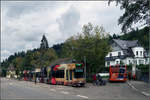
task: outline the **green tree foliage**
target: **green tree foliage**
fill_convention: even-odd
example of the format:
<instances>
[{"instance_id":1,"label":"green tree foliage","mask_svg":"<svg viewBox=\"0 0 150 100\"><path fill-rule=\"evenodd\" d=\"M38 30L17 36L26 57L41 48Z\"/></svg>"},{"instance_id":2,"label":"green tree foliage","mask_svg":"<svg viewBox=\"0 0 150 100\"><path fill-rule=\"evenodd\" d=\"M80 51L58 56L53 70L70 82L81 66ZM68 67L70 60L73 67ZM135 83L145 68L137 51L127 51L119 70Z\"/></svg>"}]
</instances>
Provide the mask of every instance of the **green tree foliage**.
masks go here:
<instances>
[{"instance_id":1,"label":"green tree foliage","mask_svg":"<svg viewBox=\"0 0 150 100\"><path fill-rule=\"evenodd\" d=\"M110 50L110 46L108 44L108 33L106 33L103 27L95 26L94 26L90 23L87 24L89 25L84 25L81 33L75 36L70 37L68 40L66 40L63 46L63 53L62 53L64 57L71 57L77 60L78 61L83 61L83 57L86 57L87 63L87 71L88 73L100 71L101 67L104 67L104 59L106 55Z\"/></svg>"},{"instance_id":2,"label":"green tree foliage","mask_svg":"<svg viewBox=\"0 0 150 100\"><path fill-rule=\"evenodd\" d=\"M149 73L149 65L139 65L137 66L136 66L140 71L144 73L144 72L147 73L145 72Z\"/></svg>"},{"instance_id":3,"label":"green tree foliage","mask_svg":"<svg viewBox=\"0 0 150 100\"><path fill-rule=\"evenodd\" d=\"M14 55L9 56L8 59L5 60L1 63L2 73L3 76L6 76L6 71L9 69L10 65L13 65L15 69L17 75L24 70L31 70L37 67L42 67L49 66L51 62L57 59L57 55L54 49L48 47L48 43L46 38L43 34L43 37L41 41L41 47L36 49L31 50L27 50L27 52L22 51L17 53L14 53Z\"/></svg>"},{"instance_id":4,"label":"green tree foliage","mask_svg":"<svg viewBox=\"0 0 150 100\"><path fill-rule=\"evenodd\" d=\"M140 22L146 21L145 22L143 25L145 25L149 26L149 19L150 21L149 14L149 0L116 0L117 4L119 3L121 5L120 8L125 10L124 14L119 18L118 22L121 26L122 24L122 31L126 33L127 30L132 28L133 24ZM111 1L115 1L113 0L109 0L109 5Z\"/></svg>"},{"instance_id":5,"label":"green tree foliage","mask_svg":"<svg viewBox=\"0 0 150 100\"><path fill-rule=\"evenodd\" d=\"M24 58L22 57L16 57L12 62L16 72L16 75L19 75L19 72L22 71L23 71L24 62Z\"/></svg>"},{"instance_id":6,"label":"green tree foliage","mask_svg":"<svg viewBox=\"0 0 150 100\"><path fill-rule=\"evenodd\" d=\"M58 57L61 57L62 49L62 48L64 44L65 43L60 43L62 44L54 44L52 47L55 51Z\"/></svg>"},{"instance_id":7,"label":"green tree foliage","mask_svg":"<svg viewBox=\"0 0 150 100\"><path fill-rule=\"evenodd\" d=\"M52 48L50 48L46 50L41 50L41 53L39 58L40 62L39 60L39 66L44 67L49 66L51 62L57 59L57 56L55 50Z\"/></svg>"}]
</instances>

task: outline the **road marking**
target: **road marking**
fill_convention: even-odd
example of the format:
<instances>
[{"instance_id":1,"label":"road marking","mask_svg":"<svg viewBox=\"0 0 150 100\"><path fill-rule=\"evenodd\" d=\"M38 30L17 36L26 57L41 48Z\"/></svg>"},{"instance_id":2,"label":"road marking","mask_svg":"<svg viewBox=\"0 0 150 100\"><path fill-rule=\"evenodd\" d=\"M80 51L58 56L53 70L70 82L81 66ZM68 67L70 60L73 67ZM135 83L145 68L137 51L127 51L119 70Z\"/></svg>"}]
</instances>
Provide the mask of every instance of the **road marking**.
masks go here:
<instances>
[{"instance_id":1,"label":"road marking","mask_svg":"<svg viewBox=\"0 0 150 100\"><path fill-rule=\"evenodd\" d=\"M129 86L133 88L132 89L136 90L136 91L140 92L144 95L146 96L150 96L150 94L143 91L142 92L136 88L130 83L128 81Z\"/></svg>"},{"instance_id":2,"label":"road marking","mask_svg":"<svg viewBox=\"0 0 150 100\"><path fill-rule=\"evenodd\" d=\"M133 86L131 84L131 86L134 90L138 91L138 89L137 89Z\"/></svg>"},{"instance_id":3,"label":"road marking","mask_svg":"<svg viewBox=\"0 0 150 100\"><path fill-rule=\"evenodd\" d=\"M150 94L145 92L143 92L141 93L147 96L150 96Z\"/></svg>"},{"instance_id":4,"label":"road marking","mask_svg":"<svg viewBox=\"0 0 150 100\"><path fill-rule=\"evenodd\" d=\"M57 91L54 89L49 89L52 91Z\"/></svg>"},{"instance_id":5,"label":"road marking","mask_svg":"<svg viewBox=\"0 0 150 100\"><path fill-rule=\"evenodd\" d=\"M65 94L69 94L69 93L65 91L61 91L61 93Z\"/></svg>"},{"instance_id":6,"label":"road marking","mask_svg":"<svg viewBox=\"0 0 150 100\"><path fill-rule=\"evenodd\" d=\"M12 85L12 83L9 83L9 85Z\"/></svg>"},{"instance_id":7,"label":"road marking","mask_svg":"<svg viewBox=\"0 0 150 100\"><path fill-rule=\"evenodd\" d=\"M89 98L86 96L80 95L76 95L79 97L85 98Z\"/></svg>"},{"instance_id":8,"label":"road marking","mask_svg":"<svg viewBox=\"0 0 150 100\"><path fill-rule=\"evenodd\" d=\"M135 88L132 84L128 82L129 86L133 89L137 91L139 90Z\"/></svg>"}]
</instances>

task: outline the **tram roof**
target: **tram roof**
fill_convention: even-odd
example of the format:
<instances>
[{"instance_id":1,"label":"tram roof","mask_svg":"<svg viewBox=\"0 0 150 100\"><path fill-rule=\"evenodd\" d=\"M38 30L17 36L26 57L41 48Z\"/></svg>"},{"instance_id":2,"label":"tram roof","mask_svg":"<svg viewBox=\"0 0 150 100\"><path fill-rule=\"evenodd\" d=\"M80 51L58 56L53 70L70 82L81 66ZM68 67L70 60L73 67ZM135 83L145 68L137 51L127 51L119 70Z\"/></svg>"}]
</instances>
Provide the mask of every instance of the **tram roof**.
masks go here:
<instances>
[{"instance_id":1,"label":"tram roof","mask_svg":"<svg viewBox=\"0 0 150 100\"><path fill-rule=\"evenodd\" d=\"M50 66L52 66L58 64L62 64L66 63L64 64L68 63L72 63L72 58L62 58L58 59L51 63Z\"/></svg>"}]
</instances>

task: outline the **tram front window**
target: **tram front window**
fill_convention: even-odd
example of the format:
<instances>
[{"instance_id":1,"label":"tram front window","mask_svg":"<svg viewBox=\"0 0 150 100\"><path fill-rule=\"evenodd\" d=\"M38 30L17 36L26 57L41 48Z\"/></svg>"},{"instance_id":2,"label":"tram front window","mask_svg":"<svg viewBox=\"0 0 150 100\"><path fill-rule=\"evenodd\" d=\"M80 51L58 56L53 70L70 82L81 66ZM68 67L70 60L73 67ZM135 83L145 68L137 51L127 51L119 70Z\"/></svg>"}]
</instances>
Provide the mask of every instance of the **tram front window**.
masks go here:
<instances>
[{"instance_id":1,"label":"tram front window","mask_svg":"<svg viewBox=\"0 0 150 100\"><path fill-rule=\"evenodd\" d=\"M83 78L84 77L84 73L83 69L76 69L74 72L74 77L77 78Z\"/></svg>"},{"instance_id":2,"label":"tram front window","mask_svg":"<svg viewBox=\"0 0 150 100\"><path fill-rule=\"evenodd\" d=\"M121 73L125 73L125 69L121 68L120 68L119 72Z\"/></svg>"}]
</instances>

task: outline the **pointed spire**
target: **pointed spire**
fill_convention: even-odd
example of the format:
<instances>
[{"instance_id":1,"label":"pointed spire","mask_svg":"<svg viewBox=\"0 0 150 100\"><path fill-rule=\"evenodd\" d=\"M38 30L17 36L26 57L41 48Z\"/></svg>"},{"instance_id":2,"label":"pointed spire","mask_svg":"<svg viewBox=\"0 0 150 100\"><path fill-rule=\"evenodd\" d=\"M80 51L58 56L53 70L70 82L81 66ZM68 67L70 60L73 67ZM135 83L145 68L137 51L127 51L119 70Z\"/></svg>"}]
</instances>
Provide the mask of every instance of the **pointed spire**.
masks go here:
<instances>
[{"instance_id":1,"label":"pointed spire","mask_svg":"<svg viewBox=\"0 0 150 100\"><path fill-rule=\"evenodd\" d=\"M42 37L41 43L40 46L41 49L45 49L49 48L47 38L46 40L45 32Z\"/></svg>"}]
</instances>

